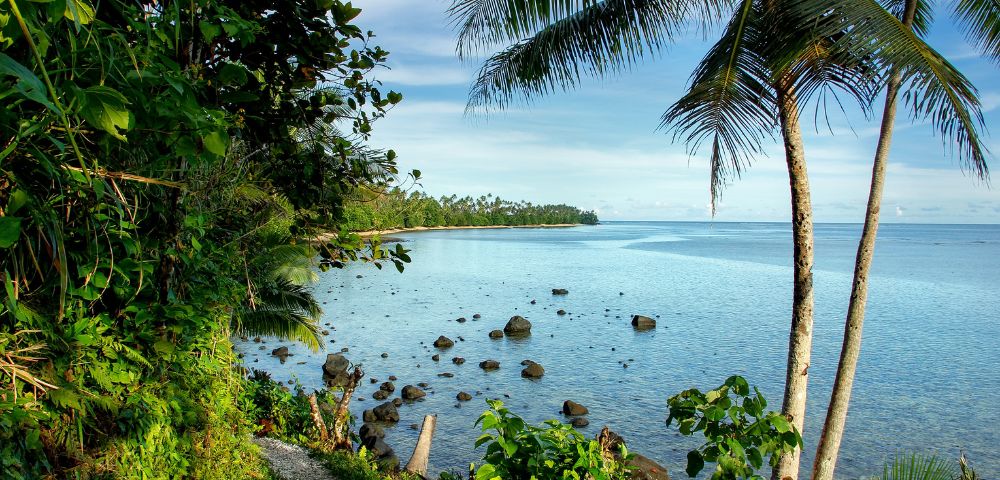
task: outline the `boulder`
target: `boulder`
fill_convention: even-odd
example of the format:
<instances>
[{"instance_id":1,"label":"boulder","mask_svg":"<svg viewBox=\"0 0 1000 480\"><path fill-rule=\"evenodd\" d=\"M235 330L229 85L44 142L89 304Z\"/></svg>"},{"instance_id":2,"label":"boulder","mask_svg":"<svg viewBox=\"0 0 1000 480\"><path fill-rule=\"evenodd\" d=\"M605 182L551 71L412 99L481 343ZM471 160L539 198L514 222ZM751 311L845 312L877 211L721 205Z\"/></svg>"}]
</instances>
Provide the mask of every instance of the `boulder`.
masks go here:
<instances>
[{"instance_id":1,"label":"boulder","mask_svg":"<svg viewBox=\"0 0 1000 480\"><path fill-rule=\"evenodd\" d=\"M288 347L284 346L280 347L272 350L271 354L273 355L271 356L276 356L280 357L283 356L288 356L289 352Z\"/></svg>"},{"instance_id":2,"label":"boulder","mask_svg":"<svg viewBox=\"0 0 1000 480\"><path fill-rule=\"evenodd\" d=\"M521 375L522 377L535 379L540 378L544 375L544 368L540 364L536 363L532 363L522 370Z\"/></svg>"},{"instance_id":3,"label":"boulder","mask_svg":"<svg viewBox=\"0 0 1000 480\"><path fill-rule=\"evenodd\" d=\"M390 393L390 392L383 390L377 390L372 394L372 398L375 400L385 400L389 397Z\"/></svg>"},{"instance_id":4,"label":"boulder","mask_svg":"<svg viewBox=\"0 0 1000 480\"><path fill-rule=\"evenodd\" d=\"M554 288L553 290L552 288L552 294L555 295L566 295L569 293L567 289L558 288Z\"/></svg>"},{"instance_id":5,"label":"boulder","mask_svg":"<svg viewBox=\"0 0 1000 480\"><path fill-rule=\"evenodd\" d=\"M494 339L498 339L503 338L504 334L503 331L499 330L492 330L489 334L489 338Z\"/></svg>"},{"instance_id":6,"label":"boulder","mask_svg":"<svg viewBox=\"0 0 1000 480\"><path fill-rule=\"evenodd\" d=\"M654 329L656 326L656 321L649 317L641 315L634 315L632 319L631 324L636 330L645 330Z\"/></svg>"},{"instance_id":7,"label":"boulder","mask_svg":"<svg viewBox=\"0 0 1000 480\"><path fill-rule=\"evenodd\" d=\"M440 360L440 355L438 354L436 354L432 356L431 359L436 362Z\"/></svg>"},{"instance_id":8,"label":"boulder","mask_svg":"<svg viewBox=\"0 0 1000 480\"><path fill-rule=\"evenodd\" d=\"M380 385L379 389L390 393L394 392L395 388L393 383L386 381L388 382L384 382Z\"/></svg>"},{"instance_id":9,"label":"boulder","mask_svg":"<svg viewBox=\"0 0 1000 480\"><path fill-rule=\"evenodd\" d=\"M328 354L325 362L322 367L323 371L323 377L328 387L345 386L349 381L349 375L347 370L350 366L350 362L344 356L337 354Z\"/></svg>"},{"instance_id":10,"label":"boulder","mask_svg":"<svg viewBox=\"0 0 1000 480\"><path fill-rule=\"evenodd\" d=\"M466 360L462 357L454 357L452 360L453 363L457 365L459 365L464 364Z\"/></svg>"},{"instance_id":11,"label":"boulder","mask_svg":"<svg viewBox=\"0 0 1000 480\"><path fill-rule=\"evenodd\" d=\"M630 478L634 480L670 480L668 473L666 468L654 461L642 455L633 453L633 457L626 462L626 466L633 468L631 472Z\"/></svg>"},{"instance_id":12,"label":"boulder","mask_svg":"<svg viewBox=\"0 0 1000 480\"><path fill-rule=\"evenodd\" d=\"M468 401L472 399L472 395L468 393L463 391L464 392L459 392L456 397L458 401Z\"/></svg>"},{"instance_id":13,"label":"boulder","mask_svg":"<svg viewBox=\"0 0 1000 480\"><path fill-rule=\"evenodd\" d=\"M471 317L475 320L477 320L481 318L481 315L477 313L478 314L475 314Z\"/></svg>"},{"instance_id":14,"label":"boulder","mask_svg":"<svg viewBox=\"0 0 1000 480\"><path fill-rule=\"evenodd\" d=\"M427 395L425 392L419 388L411 385L407 385L402 388L401 393L402 398L406 400L414 400L419 399Z\"/></svg>"},{"instance_id":15,"label":"boulder","mask_svg":"<svg viewBox=\"0 0 1000 480\"><path fill-rule=\"evenodd\" d=\"M585 415L589 413L589 411L586 407L571 400L566 400L562 408L563 413L568 416L576 416Z\"/></svg>"},{"instance_id":16,"label":"boulder","mask_svg":"<svg viewBox=\"0 0 1000 480\"><path fill-rule=\"evenodd\" d=\"M385 433L381 426L365 422L359 430L359 438L363 444L370 439L370 440L385 438Z\"/></svg>"},{"instance_id":17,"label":"boulder","mask_svg":"<svg viewBox=\"0 0 1000 480\"><path fill-rule=\"evenodd\" d=\"M376 420L386 422L392 422L394 423L399 421L399 415L396 406L391 402L385 402L373 408L372 412Z\"/></svg>"},{"instance_id":18,"label":"boulder","mask_svg":"<svg viewBox=\"0 0 1000 480\"><path fill-rule=\"evenodd\" d=\"M531 323L521 316L515 315L508 322L502 331L508 336L522 336L529 335L531 330Z\"/></svg>"},{"instance_id":19,"label":"boulder","mask_svg":"<svg viewBox=\"0 0 1000 480\"><path fill-rule=\"evenodd\" d=\"M373 422L377 421L377 419L372 409L367 409L363 411L362 418L364 422Z\"/></svg>"},{"instance_id":20,"label":"boulder","mask_svg":"<svg viewBox=\"0 0 1000 480\"><path fill-rule=\"evenodd\" d=\"M403 402L404 401L400 398L396 398L391 401L391 402L395 407L399 407L402 406Z\"/></svg>"},{"instance_id":21,"label":"boulder","mask_svg":"<svg viewBox=\"0 0 1000 480\"><path fill-rule=\"evenodd\" d=\"M489 371L495 370L500 368L500 363L495 360L486 360L481 362L480 362L479 366L484 370Z\"/></svg>"},{"instance_id":22,"label":"boulder","mask_svg":"<svg viewBox=\"0 0 1000 480\"><path fill-rule=\"evenodd\" d=\"M437 348L449 348L454 346L454 341L442 335L438 339L434 341L433 345Z\"/></svg>"},{"instance_id":23,"label":"boulder","mask_svg":"<svg viewBox=\"0 0 1000 480\"><path fill-rule=\"evenodd\" d=\"M520 364L523 366L526 366L537 363L529 359L524 359Z\"/></svg>"},{"instance_id":24,"label":"boulder","mask_svg":"<svg viewBox=\"0 0 1000 480\"><path fill-rule=\"evenodd\" d=\"M583 417L577 417L572 419L571 424L574 428L581 428L585 427L589 425L589 420Z\"/></svg>"}]
</instances>

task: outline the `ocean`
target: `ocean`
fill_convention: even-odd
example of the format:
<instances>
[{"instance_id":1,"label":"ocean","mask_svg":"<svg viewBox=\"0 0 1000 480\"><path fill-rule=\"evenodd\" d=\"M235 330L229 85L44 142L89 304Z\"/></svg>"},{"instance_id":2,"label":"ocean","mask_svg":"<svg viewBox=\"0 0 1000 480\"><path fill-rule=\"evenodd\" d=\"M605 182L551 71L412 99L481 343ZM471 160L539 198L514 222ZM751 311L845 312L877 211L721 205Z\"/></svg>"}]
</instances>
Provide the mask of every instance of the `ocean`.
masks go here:
<instances>
[{"instance_id":1,"label":"ocean","mask_svg":"<svg viewBox=\"0 0 1000 480\"><path fill-rule=\"evenodd\" d=\"M432 471L465 471L484 454L474 449L476 419L486 408L485 398L498 398L529 422L564 418L559 411L565 399L588 406L590 425L580 430L592 438L605 424L625 438L631 449L661 462L675 478L684 478L685 453L702 442L665 425L667 397L689 388L712 389L736 373L761 389L773 410L780 410L789 329L792 267L789 223L606 222L600 225L553 229L450 230L396 234L414 259L403 272L361 264L322 273L316 292L324 307L325 351L314 353L300 345L266 338L265 351L253 342L237 342L249 367L266 370L279 381L294 379L308 390L322 387L321 368L326 355L348 347L347 357L380 382L397 375L396 396L405 384L429 383L425 399L400 407L400 424L387 429L387 441L405 463L419 433L409 427L430 413L439 415L430 462ZM927 452L954 459L963 451L984 478L998 478L1000 436L1000 307L1000 225L883 225L872 270L864 339L837 476L848 479L880 474L884 461L897 451ZM816 312L802 471L809 470L837 364L860 224L820 224L816 226L815 302ZM534 325L530 338L491 340L487 332L502 327L512 315L522 315ZM380 403L370 397L379 385L363 381L351 406L355 415ZM542 363L546 374L539 381L520 378L522 359ZM635 332L629 322L634 313L657 318L654 331ZM441 334L455 340L455 347L440 352L430 345ZM283 365L268 353L281 344L294 354ZM486 358L500 361L501 369L485 373L477 364ZM473 394L472 402L455 401L460 390ZM569 295L553 296L552 288L567 288ZM449 361L455 355L468 359L462 366Z\"/></svg>"}]
</instances>

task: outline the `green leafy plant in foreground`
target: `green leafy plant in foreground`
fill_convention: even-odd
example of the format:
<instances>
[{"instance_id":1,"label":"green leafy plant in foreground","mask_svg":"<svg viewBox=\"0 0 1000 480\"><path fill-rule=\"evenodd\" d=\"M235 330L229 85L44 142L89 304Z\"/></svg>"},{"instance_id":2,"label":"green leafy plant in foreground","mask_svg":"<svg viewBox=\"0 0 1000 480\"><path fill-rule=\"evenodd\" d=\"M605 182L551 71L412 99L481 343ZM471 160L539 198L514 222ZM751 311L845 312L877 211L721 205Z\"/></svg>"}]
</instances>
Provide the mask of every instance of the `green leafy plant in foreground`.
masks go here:
<instances>
[{"instance_id":1,"label":"green leafy plant in foreground","mask_svg":"<svg viewBox=\"0 0 1000 480\"><path fill-rule=\"evenodd\" d=\"M795 427L783 416L775 412L764 413L768 402L756 387L752 388L742 376L731 376L719 387L704 393L696 389L690 389L668 398L669 414L666 422L668 426L676 420L681 434L689 436L702 431L707 441L700 447L688 453L686 473L693 478L704 468L706 462L718 463L711 479L760 478L755 472L763 466L764 458L769 457L770 466L776 465L781 455L802 446L801 436Z\"/></svg>"},{"instance_id":2,"label":"green leafy plant in foreground","mask_svg":"<svg viewBox=\"0 0 1000 480\"><path fill-rule=\"evenodd\" d=\"M572 479L591 478L597 480L627 479L627 469L608 452L603 452L598 440L589 440L570 426L554 420L545 421L543 426L535 426L528 424L519 416L510 412L500 400L487 400L490 409L483 413L476 422L484 432L475 443L476 449L486 444L486 452L483 458L485 463L475 471L475 479L480 480L507 479ZM628 454L623 445L620 457L628 459Z\"/></svg>"}]
</instances>

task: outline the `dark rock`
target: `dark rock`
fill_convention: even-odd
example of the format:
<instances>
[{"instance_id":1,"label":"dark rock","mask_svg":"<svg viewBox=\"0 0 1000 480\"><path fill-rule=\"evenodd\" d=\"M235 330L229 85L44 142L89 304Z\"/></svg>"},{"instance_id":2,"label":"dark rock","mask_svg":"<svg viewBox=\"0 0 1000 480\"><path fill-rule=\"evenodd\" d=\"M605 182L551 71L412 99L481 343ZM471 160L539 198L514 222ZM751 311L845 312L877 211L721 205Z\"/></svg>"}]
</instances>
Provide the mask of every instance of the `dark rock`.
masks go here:
<instances>
[{"instance_id":1,"label":"dark rock","mask_svg":"<svg viewBox=\"0 0 1000 480\"><path fill-rule=\"evenodd\" d=\"M565 310L561 309L559 309L556 313L561 316L564 315L566 315L567 312Z\"/></svg>"},{"instance_id":2,"label":"dark rock","mask_svg":"<svg viewBox=\"0 0 1000 480\"><path fill-rule=\"evenodd\" d=\"M524 359L520 364L523 366L526 366L537 363L529 359Z\"/></svg>"},{"instance_id":3,"label":"dark rock","mask_svg":"<svg viewBox=\"0 0 1000 480\"><path fill-rule=\"evenodd\" d=\"M481 318L481 315L477 313L472 316L473 319L476 320Z\"/></svg>"},{"instance_id":4,"label":"dark rock","mask_svg":"<svg viewBox=\"0 0 1000 480\"><path fill-rule=\"evenodd\" d=\"M253 339L253 341L256 343L261 343L262 340L261 337L258 336Z\"/></svg>"},{"instance_id":5,"label":"dark rock","mask_svg":"<svg viewBox=\"0 0 1000 480\"><path fill-rule=\"evenodd\" d=\"M442 335L433 343L434 347L441 348L449 348L454 346L454 342L450 339Z\"/></svg>"},{"instance_id":6,"label":"dark rock","mask_svg":"<svg viewBox=\"0 0 1000 480\"><path fill-rule=\"evenodd\" d=\"M386 402L377 406L372 409L374 416L378 421L391 422L399 422L399 415L396 407L393 402Z\"/></svg>"},{"instance_id":7,"label":"dark rock","mask_svg":"<svg viewBox=\"0 0 1000 480\"><path fill-rule=\"evenodd\" d=\"M515 315L508 321L503 330L505 335L512 336L520 336L529 335L531 330L531 323L523 317Z\"/></svg>"},{"instance_id":8,"label":"dark rock","mask_svg":"<svg viewBox=\"0 0 1000 480\"><path fill-rule=\"evenodd\" d=\"M533 379L541 378L544 374L544 369L541 365L536 363L532 363L522 370L521 376L527 378L535 378Z\"/></svg>"},{"instance_id":9,"label":"dark rock","mask_svg":"<svg viewBox=\"0 0 1000 480\"><path fill-rule=\"evenodd\" d=\"M437 375L440 377L449 378L453 378L454 376L454 374L449 372L444 372Z\"/></svg>"},{"instance_id":10,"label":"dark rock","mask_svg":"<svg viewBox=\"0 0 1000 480\"><path fill-rule=\"evenodd\" d=\"M365 409L362 416L364 422L372 422L377 421L377 419L374 413L371 409Z\"/></svg>"},{"instance_id":11,"label":"dark rock","mask_svg":"<svg viewBox=\"0 0 1000 480\"><path fill-rule=\"evenodd\" d=\"M372 377L369 379L371 384L373 384L378 383L378 379L373 377Z\"/></svg>"},{"instance_id":12,"label":"dark rock","mask_svg":"<svg viewBox=\"0 0 1000 480\"><path fill-rule=\"evenodd\" d=\"M372 394L372 398L375 400L385 400L390 396L390 392L383 390L377 390Z\"/></svg>"},{"instance_id":13,"label":"dark rock","mask_svg":"<svg viewBox=\"0 0 1000 480\"><path fill-rule=\"evenodd\" d=\"M452 360L453 363L457 365L460 365L465 363L465 359L462 357L454 357Z\"/></svg>"},{"instance_id":14,"label":"dark rock","mask_svg":"<svg viewBox=\"0 0 1000 480\"><path fill-rule=\"evenodd\" d=\"M425 382L421 382L416 385L419 387L425 389L429 387L429 385Z\"/></svg>"},{"instance_id":15,"label":"dark rock","mask_svg":"<svg viewBox=\"0 0 1000 480\"><path fill-rule=\"evenodd\" d=\"M407 385L402 388L401 393L402 398L406 400L415 400L426 396L425 392L419 388L411 385Z\"/></svg>"},{"instance_id":16,"label":"dark rock","mask_svg":"<svg viewBox=\"0 0 1000 480\"><path fill-rule=\"evenodd\" d=\"M556 288L552 289L552 294L555 295L566 295L569 293L568 290L559 288Z\"/></svg>"},{"instance_id":17,"label":"dark rock","mask_svg":"<svg viewBox=\"0 0 1000 480\"><path fill-rule=\"evenodd\" d=\"M563 413L568 416L576 416L585 415L589 413L588 409L582 405L570 400L565 400L562 410Z\"/></svg>"},{"instance_id":18,"label":"dark rock","mask_svg":"<svg viewBox=\"0 0 1000 480\"><path fill-rule=\"evenodd\" d=\"M534 299L530 301L530 304L534 305L534 304L538 303Z\"/></svg>"},{"instance_id":19,"label":"dark rock","mask_svg":"<svg viewBox=\"0 0 1000 480\"><path fill-rule=\"evenodd\" d=\"M489 333L489 337L492 339L498 339L503 338L504 335L502 330L493 330Z\"/></svg>"},{"instance_id":20,"label":"dark rock","mask_svg":"<svg viewBox=\"0 0 1000 480\"><path fill-rule=\"evenodd\" d=\"M396 381L397 379L397 377L393 375L390 375L388 378L389 381Z\"/></svg>"},{"instance_id":21,"label":"dark rock","mask_svg":"<svg viewBox=\"0 0 1000 480\"><path fill-rule=\"evenodd\" d=\"M469 401L472 399L472 395L463 391L464 392L459 392L456 397L458 401Z\"/></svg>"},{"instance_id":22,"label":"dark rock","mask_svg":"<svg viewBox=\"0 0 1000 480\"><path fill-rule=\"evenodd\" d=\"M395 407L399 407L402 406L403 402L404 401L400 398L396 398L391 401L391 402Z\"/></svg>"},{"instance_id":23,"label":"dark rock","mask_svg":"<svg viewBox=\"0 0 1000 480\"><path fill-rule=\"evenodd\" d=\"M381 354L381 358L388 358L389 356L390 355L386 352L384 352Z\"/></svg>"},{"instance_id":24,"label":"dark rock","mask_svg":"<svg viewBox=\"0 0 1000 480\"><path fill-rule=\"evenodd\" d=\"M381 426L369 423L364 423L359 431L359 436L363 444L369 439L380 439L385 437L385 433Z\"/></svg>"},{"instance_id":25,"label":"dark rock","mask_svg":"<svg viewBox=\"0 0 1000 480\"><path fill-rule=\"evenodd\" d=\"M439 361L440 359L440 355L438 354L436 354L431 357L431 359L434 361Z\"/></svg>"},{"instance_id":26,"label":"dark rock","mask_svg":"<svg viewBox=\"0 0 1000 480\"><path fill-rule=\"evenodd\" d=\"M458 317L460 318L456 319L456 322L461 323L465 323L467 321L466 318L462 317Z\"/></svg>"},{"instance_id":27,"label":"dark rock","mask_svg":"<svg viewBox=\"0 0 1000 480\"><path fill-rule=\"evenodd\" d=\"M634 315L632 319L631 323L634 328L638 330L645 330L654 329L656 326L656 321L649 317L641 315Z\"/></svg>"},{"instance_id":28,"label":"dark rock","mask_svg":"<svg viewBox=\"0 0 1000 480\"><path fill-rule=\"evenodd\" d=\"M272 350L271 354L274 356L289 356L288 347L284 346L280 347Z\"/></svg>"},{"instance_id":29,"label":"dark rock","mask_svg":"<svg viewBox=\"0 0 1000 480\"><path fill-rule=\"evenodd\" d=\"M670 480L667 469L649 458L642 455L633 453L633 457L626 462L626 466L632 467L630 478L634 480Z\"/></svg>"},{"instance_id":30,"label":"dark rock","mask_svg":"<svg viewBox=\"0 0 1000 480\"><path fill-rule=\"evenodd\" d=\"M486 360L481 362L480 362L479 366L484 370L489 371L495 370L500 368L500 363L495 360Z\"/></svg>"},{"instance_id":31,"label":"dark rock","mask_svg":"<svg viewBox=\"0 0 1000 480\"><path fill-rule=\"evenodd\" d=\"M589 420L583 417L577 417L572 419L571 424L574 428L581 428L585 427L589 425Z\"/></svg>"},{"instance_id":32,"label":"dark rock","mask_svg":"<svg viewBox=\"0 0 1000 480\"><path fill-rule=\"evenodd\" d=\"M379 386L380 390L386 391L390 393L394 392L395 388L393 383L391 382L384 382Z\"/></svg>"},{"instance_id":33,"label":"dark rock","mask_svg":"<svg viewBox=\"0 0 1000 480\"><path fill-rule=\"evenodd\" d=\"M322 367L323 371L323 377L329 387L343 386L347 384L349 380L349 376L347 371L350 366L350 361L343 356L338 354L328 354L325 362Z\"/></svg>"}]
</instances>

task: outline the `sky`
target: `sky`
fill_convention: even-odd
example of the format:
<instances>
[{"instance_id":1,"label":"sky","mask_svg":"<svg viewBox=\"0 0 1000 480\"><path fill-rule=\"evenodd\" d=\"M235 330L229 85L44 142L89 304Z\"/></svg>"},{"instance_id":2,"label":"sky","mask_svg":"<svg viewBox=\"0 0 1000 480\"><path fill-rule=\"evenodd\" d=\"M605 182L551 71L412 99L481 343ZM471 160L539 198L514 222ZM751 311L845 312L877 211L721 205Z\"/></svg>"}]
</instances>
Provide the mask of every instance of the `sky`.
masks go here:
<instances>
[{"instance_id":1,"label":"sky","mask_svg":"<svg viewBox=\"0 0 1000 480\"><path fill-rule=\"evenodd\" d=\"M423 175L418 188L435 197L454 194L478 196L490 193L509 200L525 200L535 203L565 203L596 212L602 220L653 220L710 221L708 148L690 155L683 143L674 143L670 133L658 129L662 113L685 92L690 74L716 38L693 32L678 38L670 47L627 71L604 79L585 79L577 89L560 92L485 115L465 115L468 90L483 59L459 60L455 53L456 33L446 14L449 0L353 0L353 5L364 10L354 23L377 34L374 42L390 52L388 67L372 74L385 85L381 89L402 92L404 100L375 125L371 145L396 150L401 170L419 169ZM912 122L907 110L901 108L889 164L882 213L882 222L935 223L1000 223L1000 183L986 184L964 174L929 124ZM830 125L817 119L812 105L803 108L804 139L816 222L863 222L878 131L878 119L867 119L859 109L830 109ZM744 174L723 191L714 221L790 221L788 176L779 138ZM980 57L966 42L947 12L941 11L927 40L978 87L987 127L986 145L993 152L1000 152L1000 67ZM989 157L991 168L1000 171L995 153Z\"/></svg>"}]
</instances>

